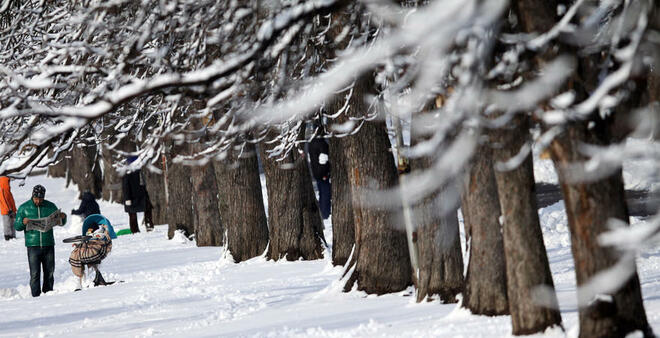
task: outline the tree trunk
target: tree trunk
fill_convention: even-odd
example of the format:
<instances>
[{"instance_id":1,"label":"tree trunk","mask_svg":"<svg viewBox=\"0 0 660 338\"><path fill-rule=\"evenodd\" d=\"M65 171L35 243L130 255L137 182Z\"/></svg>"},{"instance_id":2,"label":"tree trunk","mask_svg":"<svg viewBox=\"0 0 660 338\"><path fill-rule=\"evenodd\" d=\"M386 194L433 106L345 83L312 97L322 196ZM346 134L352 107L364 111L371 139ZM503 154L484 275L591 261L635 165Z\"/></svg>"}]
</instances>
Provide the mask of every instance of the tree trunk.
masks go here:
<instances>
[{"instance_id":1,"label":"tree trunk","mask_svg":"<svg viewBox=\"0 0 660 338\"><path fill-rule=\"evenodd\" d=\"M346 141L341 138L332 138L329 144L329 155L332 168L331 176L332 216L332 229L333 233L332 258L333 265L345 265L352 253L355 242L355 234L353 202L348 173L349 169L347 164L348 160L345 153L346 145Z\"/></svg>"},{"instance_id":2,"label":"tree trunk","mask_svg":"<svg viewBox=\"0 0 660 338\"><path fill-rule=\"evenodd\" d=\"M66 177L68 169L68 162L65 156L67 152L61 152L58 156L57 162L55 164L48 166L47 172L49 177L58 178L56 177L62 178Z\"/></svg>"},{"instance_id":3,"label":"tree trunk","mask_svg":"<svg viewBox=\"0 0 660 338\"><path fill-rule=\"evenodd\" d=\"M226 229L219 210L220 206L218 188L216 181L215 171L213 162L210 161L203 165L195 165L190 168L191 180L193 191L192 197L193 205L194 228L196 243L197 246L224 246L225 234ZM193 154L203 152L209 139L203 134L197 134L190 147ZM199 118L195 118L190 121L190 127L194 130L205 130L209 116ZM194 100L189 106L189 112L200 112L205 106L203 102L199 100Z\"/></svg>"},{"instance_id":4,"label":"tree trunk","mask_svg":"<svg viewBox=\"0 0 660 338\"><path fill-rule=\"evenodd\" d=\"M456 295L462 292L464 287L463 270L463 262L457 214L458 205L451 195L455 190L445 187L435 194L426 198L423 202L415 207L414 218L418 227L416 231L417 235L419 268L419 278L417 282L417 302L421 302L425 298L431 302L433 295L438 295L443 303L457 303ZM428 169L431 163L427 158L412 162L413 169Z\"/></svg>"},{"instance_id":5,"label":"tree trunk","mask_svg":"<svg viewBox=\"0 0 660 338\"><path fill-rule=\"evenodd\" d=\"M268 244L269 234L264 206L258 164L258 159L255 146L249 143L244 146L243 153L240 157L229 155L226 161L213 163L218 187L221 216L225 223L227 231L227 249L237 263L263 254Z\"/></svg>"},{"instance_id":6,"label":"tree trunk","mask_svg":"<svg viewBox=\"0 0 660 338\"><path fill-rule=\"evenodd\" d=\"M578 287L578 299L584 299L582 286L598 273L607 270L616 264L621 255L614 248L599 246L598 236L608 230L608 220L613 218L627 224L629 217L627 207L625 203L623 181L620 171L600 180L588 183L574 183L567 168L572 164L586 160L578 151L580 144L604 144L595 134L598 127L589 130L585 122L571 124L564 134L554 140L550 148L552 157L559 176L571 234L572 248ZM579 309L580 337L620 337L639 329L648 337L654 336L647 321L642 299L638 275L633 260L633 272L619 290L608 294L612 296L612 301L596 299Z\"/></svg>"},{"instance_id":7,"label":"tree trunk","mask_svg":"<svg viewBox=\"0 0 660 338\"><path fill-rule=\"evenodd\" d=\"M346 144L345 152L349 171L349 179L353 201L355 236L355 249L346 271L352 271L344 287L344 291L349 292L357 281L357 289L372 294L383 294L402 291L412 284L412 272L405 230L400 218L401 207L395 208L377 204L373 199L369 200L365 193L391 189L397 186L398 178L385 123L380 121L365 121L357 133L345 138ZM344 113L350 116L364 116L369 110L365 98L373 84L370 72L356 82L349 111Z\"/></svg>"},{"instance_id":8,"label":"tree trunk","mask_svg":"<svg viewBox=\"0 0 660 338\"><path fill-rule=\"evenodd\" d=\"M78 186L79 196L85 191L90 191L97 197L101 197L102 181L102 174L96 145L90 146L80 145L73 147L69 164L69 169L71 182L72 182Z\"/></svg>"},{"instance_id":9,"label":"tree trunk","mask_svg":"<svg viewBox=\"0 0 660 338\"><path fill-rule=\"evenodd\" d=\"M353 250L355 243L355 234L354 217L353 200L349 178L349 168L346 150L349 145L345 137L337 137L329 139L329 154L331 167L332 225L333 238L332 241L332 259L333 265L345 265L349 258ZM334 113L343 106L343 102L340 99L333 104L334 110L329 113ZM343 113L334 123L343 123L349 120Z\"/></svg>"},{"instance_id":10,"label":"tree trunk","mask_svg":"<svg viewBox=\"0 0 660 338\"><path fill-rule=\"evenodd\" d=\"M218 192L214 167L213 163L210 162L205 165L199 166L194 166L190 169L192 185L194 190L192 196L195 221L194 231L197 246L220 246L224 245L225 227L219 211Z\"/></svg>"},{"instance_id":11,"label":"tree trunk","mask_svg":"<svg viewBox=\"0 0 660 338\"><path fill-rule=\"evenodd\" d=\"M171 157L168 157L167 165L168 169L167 174L169 197L167 220L168 226L168 238L173 239L176 230L182 230L185 236L188 237L194 233L195 218L193 212L196 212L196 208L194 208L192 195L193 187L190 176L190 168L181 164L176 164L172 163L171 159L174 154L178 154L189 149L190 145L185 145L172 147Z\"/></svg>"},{"instance_id":12,"label":"tree trunk","mask_svg":"<svg viewBox=\"0 0 660 338\"><path fill-rule=\"evenodd\" d=\"M266 144L262 144L259 148L266 178L268 201L268 219L270 243L267 255L268 259L278 260L284 257L290 261L301 259L308 260L319 259L323 257L320 238L322 230L322 220L317 206L310 175L304 156L295 150L291 151L287 157L280 161L274 158L270 158L266 150Z\"/></svg>"},{"instance_id":13,"label":"tree trunk","mask_svg":"<svg viewBox=\"0 0 660 338\"><path fill-rule=\"evenodd\" d=\"M512 170L495 170L495 174L503 220L504 251L506 260L508 297L514 335L530 334L543 331L548 327L561 324L561 319L539 221L531 152L529 152L522 163ZM528 117L524 115L516 115L509 124L511 129L503 128L494 132L495 140L499 147L494 149L494 161L506 162L516 156L529 141ZM538 287L545 288L544 296L548 299L539 300L535 295Z\"/></svg>"},{"instance_id":14,"label":"tree trunk","mask_svg":"<svg viewBox=\"0 0 660 338\"><path fill-rule=\"evenodd\" d=\"M475 151L470 169L466 176L466 183L464 188L462 209L464 217L467 244L469 252L469 259L467 273L465 279L465 290L463 306L475 314L492 316L509 314L509 310L502 230L499 220L501 212L492 161L492 152L488 145L481 145Z\"/></svg>"},{"instance_id":15,"label":"tree trunk","mask_svg":"<svg viewBox=\"0 0 660 338\"><path fill-rule=\"evenodd\" d=\"M365 192L392 189L397 185L397 174L392 155L389 151L390 145L384 122L372 122L365 123L357 134L347 138L349 145L346 150L349 166L352 170L349 175L354 203L354 219L356 238L356 245L352 260L348 267L355 266L343 290L350 291L356 281L358 290L373 294L383 294L401 291L412 284L412 271L404 227L399 218L400 208L394 210L387 206L379 206L365 196Z\"/></svg>"},{"instance_id":16,"label":"tree trunk","mask_svg":"<svg viewBox=\"0 0 660 338\"><path fill-rule=\"evenodd\" d=\"M149 170L149 168L145 168L142 170L145 180L145 185L149 196L150 202L152 205L152 220L155 225L162 224L167 224L168 220L168 204L166 196L166 189L165 185L167 174L165 166L163 164L165 157L163 156L152 165L161 172Z\"/></svg>"},{"instance_id":17,"label":"tree trunk","mask_svg":"<svg viewBox=\"0 0 660 338\"><path fill-rule=\"evenodd\" d=\"M125 161L125 159L118 155L114 154L113 150L104 147L101 150L101 154L103 161L103 189L101 198L107 201L119 203L122 203L122 177L119 176L114 166L118 161ZM128 150L127 147L123 147L119 150ZM125 145L127 141L120 141Z\"/></svg>"}]
</instances>

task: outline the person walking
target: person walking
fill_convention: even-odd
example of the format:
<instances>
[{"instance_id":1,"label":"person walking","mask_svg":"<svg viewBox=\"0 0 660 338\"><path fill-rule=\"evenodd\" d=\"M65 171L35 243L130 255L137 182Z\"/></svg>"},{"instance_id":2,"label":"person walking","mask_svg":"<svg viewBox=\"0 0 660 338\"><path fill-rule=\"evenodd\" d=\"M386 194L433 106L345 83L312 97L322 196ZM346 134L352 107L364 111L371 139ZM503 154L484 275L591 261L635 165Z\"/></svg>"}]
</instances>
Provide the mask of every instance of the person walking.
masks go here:
<instances>
[{"instance_id":1,"label":"person walking","mask_svg":"<svg viewBox=\"0 0 660 338\"><path fill-rule=\"evenodd\" d=\"M45 293L53 290L55 262L53 229L51 228L45 231L33 230L25 230L30 220L43 218L50 216L54 213L59 212L55 204L45 199L45 188L39 184L33 187L32 198L24 203L18 209L14 226L15 230L20 231L25 231L25 243L27 250L30 273L30 284L31 292L33 297L38 297L42 292ZM56 217L60 217L62 225L66 223L66 215L60 212ZM42 268L44 273L43 283L43 287L40 287L41 281L41 274Z\"/></svg>"},{"instance_id":2,"label":"person walking","mask_svg":"<svg viewBox=\"0 0 660 338\"><path fill-rule=\"evenodd\" d=\"M9 177L5 176L0 176L0 216L2 220L5 241L16 238L16 233L13 225L17 210L13 196L11 192L10 183Z\"/></svg>"},{"instance_id":3,"label":"person walking","mask_svg":"<svg viewBox=\"0 0 660 338\"><path fill-rule=\"evenodd\" d=\"M331 211L331 191L330 174L329 151L329 146L325 139L321 137L316 137L309 142L308 149L309 160L313 176L316 182L319 193L319 206L323 219L327 219L330 215Z\"/></svg>"},{"instance_id":4,"label":"person walking","mask_svg":"<svg viewBox=\"0 0 660 338\"><path fill-rule=\"evenodd\" d=\"M129 213L129 225L132 233L140 232L137 220L137 212L144 212L144 219L147 231L153 230L152 212L152 208L142 174L141 170L138 169L124 175L122 179L122 186L124 206L125 212ZM127 160L129 164L135 160L135 157L131 157Z\"/></svg>"}]
</instances>

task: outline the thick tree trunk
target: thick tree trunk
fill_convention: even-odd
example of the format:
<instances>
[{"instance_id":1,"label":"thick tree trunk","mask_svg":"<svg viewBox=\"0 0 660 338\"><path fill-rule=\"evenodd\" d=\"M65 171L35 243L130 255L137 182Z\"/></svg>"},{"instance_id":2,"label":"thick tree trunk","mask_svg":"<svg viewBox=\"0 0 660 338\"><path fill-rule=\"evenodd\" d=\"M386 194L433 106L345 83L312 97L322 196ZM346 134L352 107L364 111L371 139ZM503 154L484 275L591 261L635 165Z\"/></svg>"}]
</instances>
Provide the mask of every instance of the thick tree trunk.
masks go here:
<instances>
[{"instance_id":1,"label":"thick tree trunk","mask_svg":"<svg viewBox=\"0 0 660 338\"><path fill-rule=\"evenodd\" d=\"M96 145L92 146L82 146L74 146L71 152L71 156L69 164L69 169L71 182L75 183L78 187L80 195L86 191L90 191L97 197L101 197L102 183L102 172L100 166L99 158Z\"/></svg>"},{"instance_id":2,"label":"thick tree trunk","mask_svg":"<svg viewBox=\"0 0 660 338\"><path fill-rule=\"evenodd\" d=\"M167 224L168 220L168 204L166 194L166 189L165 185L166 179L166 166L163 165L163 161L166 157L162 157L152 165L161 171L153 171L148 168L143 168L142 172L145 179L145 185L149 196L150 202L152 205L152 220L155 225L163 224Z\"/></svg>"},{"instance_id":3,"label":"thick tree trunk","mask_svg":"<svg viewBox=\"0 0 660 338\"><path fill-rule=\"evenodd\" d=\"M495 170L495 174L503 220L504 249L507 271L508 297L514 335L530 334L543 331L548 327L561 324L561 319L538 216L531 151L516 168L509 170ZM506 162L516 156L529 141L528 117L524 115L516 115L509 124L511 128L494 131L495 141L500 146L494 150L494 161ZM535 295L538 287L546 288L544 294L547 299L539 300Z\"/></svg>"},{"instance_id":4,"label":"thick tree trunk","mask_svg":"<svg viewBox=\"0 0 660 338\"><path fill-rule=\"evenodd\" d=\"M206 165L198 166L194 166L190 169L192 185L194 190L192 196L195 221L195 237L197 246L220 246L224 245L225 227L219 211L218 190L216 183L216 177L213 163L207 163Z\"/></svg>"},{"instance_id":5,"label":"thick tree trunk","mask_svg":"<svg viewBox=\"0 0 660 338\"><path fill-rule=\"evenodd\" d=\"M401 291L412 284L412 271L404 227L400 220L400 208L396 209L386 206L379 206L376 201L367 199L364 192L391 189L397 185L397 174L392 155L389 151L390 145L384 122L372 122L365 123L357 134L347 138L349 145L346 150L350 171L350 179L354 204L354 219L356 238L356 245L352 260L349 265L349 270L354 264L354 268L343 290L350 291L356 281L357 289L372 294L383 294Z\"/></svg>"},{"instance_id":6,"label":"thick tree trunk","mask_svg":"<svg viewBox=\"0 0 660 338\"><path fill-rule=\"evenodd\" d=\"M405 228L400 219L401 207L394 208L383 205L378 205L378 201L368 200L367 191L376 192L380 190L390 190L397 186L398 178L385 123L378 121L365 121L357 133L347 137L345 150L353 203L355 234L355 249L346 271L351 273L343 289L349 292L357 281L357 289L372 294L384 294L403 290L412 284L412 269L409 256ZM363 116L369 111L365 98L373 84L371 74L366 74L356 82L349 111L343 113L352 116Z\"/></svg>"},{"instance_id":7,"label":"thick tree trunk","mask_svg":"<svg viewBox=\"0 0 660 338\"><path fill-rule=\"evenodd\" d=\"M342 138L334 138L330 140L329 149L330 162L332 167L331 178L332 183L331 187L332 203L332 229L333 233L332 250L332 259L333 265L345 265L351 255L355 242L355 233L353 204L353 200L349 178L349 168L347 164L348 160L345 153L346 145L346 141Z\"/></svg>"},{"instance_id":8,"label":"thick tree trunk","mask_svg":"<svg viewBox=\"0 0 660 338\"><path fill-rule=\"evenodd\" d=\"M119 176L114 166L119 161L126 161L117 155L113 155L113 151L104 147L101 151L103 162L103 189L101 198L104 200L117 203L122 203L122 177Z\"/></svg>"},{"instance_id":9,"label":"thick tree trunk","mask_svg":"<svg viewBox=\"0 0 660 338\"><path fill-rule=\"evenodd\" d=\"M355 233L353 200L349 178L349 167L346 149L349 143L345 137L337 137L329 139L329 154L331 167L332 225L333 236L332 251L332 259L333 265L345 265L353 251L355 243ZM334 109L329 113L334 113L342 107L344 102L338 99L332 106ZM349 120L343 113L334 123L343 123Z\"/></svg>"},{"instance_id":10,"label":"thick tree trunk","mask_svg":"<svg viewBox=\"0 0 660 338\"><path fill-rule=\"evenodd\" d=\"M254 144L245 144L242 155L238 158L231 155L223 162L215 162L214 166L220 201L220 213L227 229L227 249L237 263L263 254L268 244L268 228L264 206L256 150Z\"/></svg>"},{"instance_id":11,"label":"thick tree trunk","mask_svg":"<svg viewBox=\"0 0 660 338\"><path fill-rule=\"evenodd\" d=\"M430 196L414 207L414 220L417 225L417 235L419 270L419 278L417 282L417 301L419 302L425 299L432 301L434 295L438 295L443 303L457 303L456 295L462 292L464 287L463 270L463 262L457 214L458 203L451 195L456 189L449 189L445 187L437 193ZM430 168L431 162L428 158L411 161L411 170L423 170Z\"/></svg>"},{"instance_id":12,"label":"thick tree trunk","mask_svg":"<svg viewBox=\"0 0 660 338\"><path fill-rule=\"evenodd\" d=\"M572 164L586 160L577 150L582 143L603 144L594 134L596 128L588 129L585 123L571 124L565 133L554 140L550 148L552 157L559 176L571 234L572 248L578 287L582 286L598 273L606 270L615 265L620 257L620 253L615 248L599 246L598 237L601 233L608 231L608 220L613 218L627 224L629 217L624 197L623 181L620 170L608 177L589 183L577 183L570 179L570 172L567 168ZM654 336L648 324L643 304L638 275L633 265L633 272L619 290L609 293L604 291L600 294L612 295L612 301L596 299L579 309L580 337L622 337L635 330L641 330L648 337ZM578 288L578 299L586 298L581 293L587 291Z\"/></svg>"},{"instance_id":13,"label":"thick tree trunk","mask_svg":"<svg viewBox=\"0 0 660 338\"><path fill-rule=\"evenodd\" d=\"M170 154L167 164L168 168L167 175L169 198L167 219L168 227L168 238L173 239L176 230L182 230L185 236L188 237L194 233L195 218L193 214L193 195L192 197L193 187L190 176L190 167L179 164L172 163ZM178 154L181 150L190 149L188 144L183 146L177 146L173 147L171 154Z\"/></svg>"},{"instance_id":14,"label":"thick tree trunk","mask_svg":"<svg viewBox=\"0 0 660 338\"><path fill-rule=\"evenodd\" d=\"M506 268L503 243L502 228L499 222L501 211L493 167L491 148L487 145L481 145L475 151L470 169L466 176L462 204L469 257L467 273L465 279L465 289L463 305L473 313L491 316L509 314L509 307L507 295Z\"/></svg>"},{"instance_id":15,"label":"thick tree trunk","mask_svg":"<svg viewBox=\"0 0 660 338\"><path fill-rule=\"evenodd\" d=\"M320 237L322 233L322 223L306 161L303 155L294 150L284 159L280 161L274 158L270 158L266 150L267 144L262 144L259 148L266 178L268 201L268 220L270 241L267 257L276 261L284 257L291 261L301 259L308 260L319 259L323 257Z\"/></svg>"},{"instance_id":16,"label":"thick tree trunk","mask_svg":"<svg viewBox=\"0 0 660 338\"><path fill-rule=\"evenodd\" d=\"M132 151L135 149L135 145L130 142L126 136L119 141L119 143L114 145L114 149L108 149L106 144L102 147L101 152L103 171L103 189L101 198L107 201L119 203L123 203L122 184L122 178L115 169L116 164L126 161L126 158L114 152L114 150L128 151ZM116 141L110 133L115 130L111 128L107 128L107 130L104 130L102 135L108 139L108 143L113 143Z\"/></svg>"},{"instance_id":17,"label":"thick tree trunk","mask_svg":"<svg viewBox=\"0 0 660 338\"><path fill-rule=\"evenodd\" d=\"M114 163L109 151L103 150L103 189L102 194L100 197L104 200L117 203L122 203L122 191L121 178L113 166Z\"/></svg>"},{"instance_id":18,"label":"thick tree trunk","mask_svg":"<svg viewBox=\"0 0 660 338\"><path fill-rule=\"evenodd\" d=\"M55 164L48 166L47 175L50 177L57 177L62 178L66 177L68 169L68 162L65 157L67 153L63 152L58 155L57 161Z\"/></svg>"}]
</instances>

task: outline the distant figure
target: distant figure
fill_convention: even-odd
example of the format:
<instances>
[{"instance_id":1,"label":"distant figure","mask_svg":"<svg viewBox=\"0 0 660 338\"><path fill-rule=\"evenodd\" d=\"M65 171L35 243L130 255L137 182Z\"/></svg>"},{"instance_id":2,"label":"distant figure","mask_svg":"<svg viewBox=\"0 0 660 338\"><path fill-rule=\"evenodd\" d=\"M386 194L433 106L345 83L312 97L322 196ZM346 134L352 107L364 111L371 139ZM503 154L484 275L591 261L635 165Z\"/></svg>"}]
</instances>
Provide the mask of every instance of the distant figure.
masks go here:
<instances>
[{"instance_id":1,"label":"distant figure","mask_svg":"<svg viewBox=\"0 0 660 338\"><path fill-rule=\"evenodd\" d=\"M141 171L140 169L139 169L124 175L122 181L124 208L129 215L129 224L132 233L140 232L137 221L137 212L144 212L144 218L147 231L153 230L152 212L152 208ZM135 160L135 157L131 157L127 160L129 164Z\"/></svg>"},{"instance_id":2,"label":"distant figure","mask_svg":"<svg viewBox=\"0 0 660 338\"><path fill-rule=\"evenodd\" d=\"M331 211L331 192L330 173L329 152L329 148L328 144L324 138L316 137L309 142L308 149L309 160L313 176L316 182L319 193L319 206L323 219L327 219L330 215Z\"/></svg>"},{"instance_id":3,"label":"distant figure","mask_svg":"<svg viewBox=\"0 0 660 338\"><path fill-rule=\"evenodd\" d=\"M0 212L2 220L5 241L16 238L16 233L13 225L16 215L17 210L13 196L11 192L10 183L9 177L5 176L0 176Z\"/></svg>"},{"instance_id":4,"label":"distant figure","mask_svg":"<svg viewBox=\"0 0 660 338\"><path fill-rule=\"evenodd\" d=\"M43 232L38 230L25 230L29 220L47 217L59 211L56 205L49 201L44 199L46 190L42 185L37 185L33 187L32 198L21 205L18 209L14 226L17 231L25 231L25 244L27 248L30 273L30 284L31 292L33 297L38 297L42 292L45 293L53 290L55 262L53 228ZM58 213L63 225L66 223L66 215L63 213ZM43 288L40 288L41 272L42 267L44 272Z\"/></svg>"},{"instance_id":5,"label":"distant figure","mask_svg":"<svg viewBox=\"0 0 660 338\"><path fill-rule=\"evenodd\" d=\"M85 218L82 228L82 235L92 237L74 245L75 249L71 253L69 260L74 275L79 277L76 289L76 291L82 290L82 281L84 274L85 266L95 271L94 286L113 284L115 282L106 282L103 277L98 267L112 250L112 239L117 237L109 220L101 214L94 214Z\"/></svg>"},{"instance_id":6,"label":"distant figure","mask_svg":"<svg viewBox=\"0 0 660 338\"><path fill-rule=\"evenodd\" d=\"M93 214L100 214L100 209L98 203L96 202L96 198L94 194L89 191L85 191L82 195L81 201L80 205L78 209L73 209L71 212L72 215L80 215L84 219Z\"/></svg>"}]
</instances>

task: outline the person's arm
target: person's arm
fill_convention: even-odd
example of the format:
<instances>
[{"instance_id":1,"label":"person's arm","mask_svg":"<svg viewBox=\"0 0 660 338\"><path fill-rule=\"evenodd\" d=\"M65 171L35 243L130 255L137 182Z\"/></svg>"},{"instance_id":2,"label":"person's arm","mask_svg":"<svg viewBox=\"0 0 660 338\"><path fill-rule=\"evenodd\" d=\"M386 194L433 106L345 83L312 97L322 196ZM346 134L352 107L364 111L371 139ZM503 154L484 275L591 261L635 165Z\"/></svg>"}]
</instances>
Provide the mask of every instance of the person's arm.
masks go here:
<instances>
[{"instance_id":1,"label":"person's arm","mask_svg":"<svg viewBox=\"0 0 660 338\"><path fill-rule=\"evenodd\" d=\"M58 213L60 214L56 216L59 216L62 222L62 225L66 224L67 217L66 214L60 211L55 204L49 201L47 207L50 212L48 212L46 217L50 216L54 213Z\"/></svg>"},{"instance_id":2,"label":"person's arm","mask_svg":"<svg viewBox=\"0 0 660 338\"><path fill-rule=\"evenodd\" d=\"M15 230L20 231L21 231L25 230L24 217L24 209L21 207L20 207L16 214L16 220L15 218L14 226Z\"/></svg>"},{"instance_id":3,"label":"person's arm","mask_svg":"<svg viewBox=\"0 0 660 338\"><path fill-rule=\"evenodd\" d=\"M6 195L4 197L9 211L8 214L11 217L15 217L17 211L16 207L15 202L11 193L12 192L7 191L6 192L2 192Z\"/></svg>"},{"instance_id":4,"label":"person's arm","mask_svg":"<svg viewBox=\"0 0 660 338\"><path fill-rule=\"evenodd\" d=\"M84 213L84 211L89 209L89 202L86 200L82 200L80 205L78 209L75 209L71 211L71 214L74 215L79 215Z\"/></svg>"},{"instance_id":5,"label":"person's arm","mask_svg":"<svg viewBox=\"0 0 660 338\"><path fill-rule=\"evenodd\" d=\"M62 221L62 225L65 225L67 220L67 217L65 213L64 212L60 212L60 216Z\"/></svg>"},{"instance_id":6,"label":"person's arm","mask_svg":"<svg viewBox=\"0 0 660 338\"><path fill-rule=\"evenodd\" d=\"M14 198L13 197L13 193L12 195L11 191L7 191L7 196L6 196L8 203L9 207L10 206L14 216L17 210Z\"/></svg>"},{"instance_id":7,"label":"person's arm","mask_svg":"<svg viewBox=\"0 0 660 338\"><path fill-rule=\"evenodd\" d=\"M81 202L81 204L78 209L72 209L71 212L72 215L78 215L82 214L83 204L84 206L84 202L85 201Z\"/></svg>"},{"instance_id":8,"label":"person's arm","mask_svg":"<svg viewBox=\"0 0 660 338\"><path fill-rule=\"evenodd\" d=\"M124 204L130 206L132 198L131 193L129 181L129 174L125 174L123 178L122 179L122 189Z\"/></svg>"}]
</instances>

